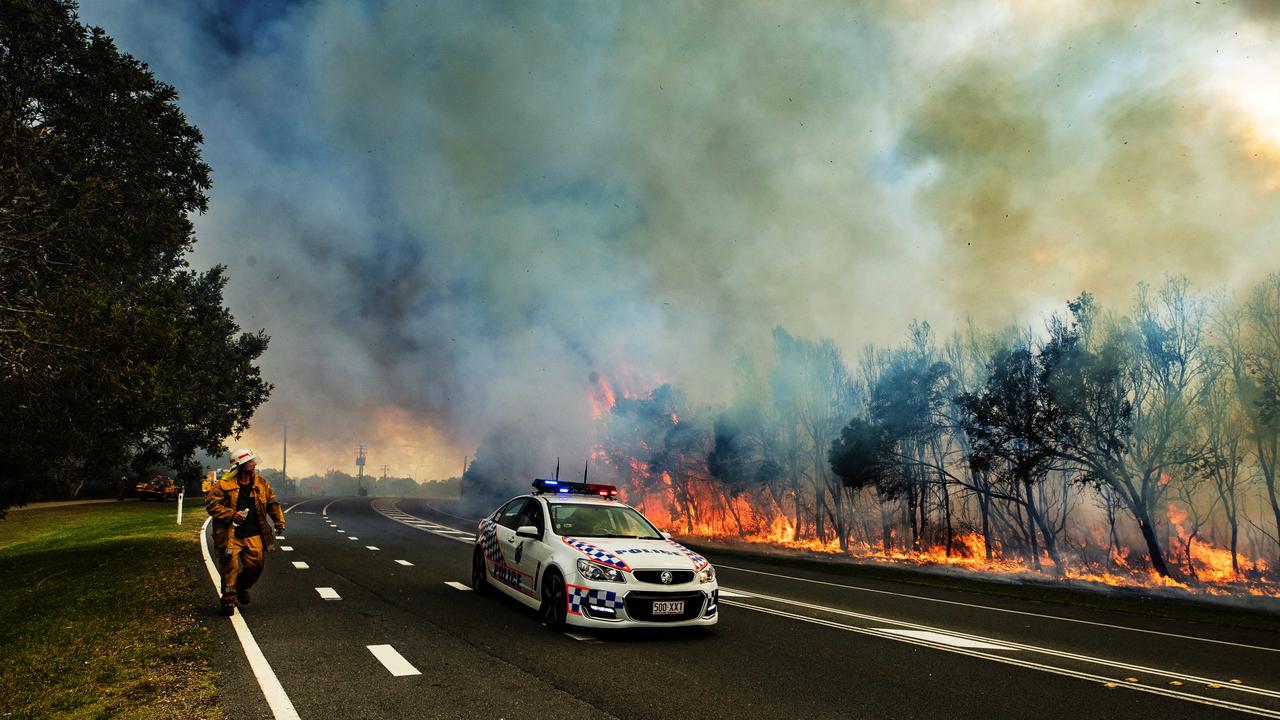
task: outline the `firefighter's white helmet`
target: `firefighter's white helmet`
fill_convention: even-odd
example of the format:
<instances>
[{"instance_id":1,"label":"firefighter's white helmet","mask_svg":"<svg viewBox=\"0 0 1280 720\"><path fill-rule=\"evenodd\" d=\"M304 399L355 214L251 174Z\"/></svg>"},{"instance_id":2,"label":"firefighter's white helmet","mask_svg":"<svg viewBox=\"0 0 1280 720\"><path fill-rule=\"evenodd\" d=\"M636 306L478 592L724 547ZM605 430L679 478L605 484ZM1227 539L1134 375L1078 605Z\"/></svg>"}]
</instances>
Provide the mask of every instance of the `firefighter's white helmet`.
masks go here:
<instances>
[{"instance_id":1,"label":"firefighter's white helmet","mask_svg":"<svg viewBox=\"0 0 1280 720\"><path fill-rule=\"evenodd\" d=\"M232 453L230 460L230 464L233 469L238 467L243 464L256 459L256 454L246 448L241 448Z\"/></svg>"}]
</instances>

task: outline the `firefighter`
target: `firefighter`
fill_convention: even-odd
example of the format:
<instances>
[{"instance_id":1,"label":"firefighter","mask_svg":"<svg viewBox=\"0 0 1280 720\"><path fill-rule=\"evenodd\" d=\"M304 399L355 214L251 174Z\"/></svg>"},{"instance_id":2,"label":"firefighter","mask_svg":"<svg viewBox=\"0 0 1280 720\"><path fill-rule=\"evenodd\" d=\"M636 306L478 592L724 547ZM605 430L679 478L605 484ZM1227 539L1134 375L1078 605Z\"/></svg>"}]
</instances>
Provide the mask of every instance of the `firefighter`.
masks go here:
<instances>
[{"instance_id":1,"label":"firefighter","mask_svg":"<svg viewBox=\"0 0 1280 720\"><path fill-rule=\"evenodd\" d=\"M250 604L249 590L261 575L265 564L265 549L285 528L283 513L271 487L256 471L256 454L246 449L238 449L231 455L231 470L214 483L206 497L206 508L213 520L213 540L218 557L222 583L221 608L223 615L233 615L237 606Z\"/></svg>"}]
</instances>

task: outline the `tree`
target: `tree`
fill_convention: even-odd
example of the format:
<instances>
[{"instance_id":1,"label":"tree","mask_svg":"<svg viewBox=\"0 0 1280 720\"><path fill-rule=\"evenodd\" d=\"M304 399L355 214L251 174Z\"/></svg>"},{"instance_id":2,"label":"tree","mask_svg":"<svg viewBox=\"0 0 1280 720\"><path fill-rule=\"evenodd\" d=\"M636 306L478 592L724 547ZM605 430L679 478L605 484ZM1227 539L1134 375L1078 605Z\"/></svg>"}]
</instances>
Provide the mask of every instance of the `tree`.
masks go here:
<instances>
[{"instance_id":1,"label":"tree","mask_svg":"<svg viewBox=\"0 0 1280 720\"><path fill-rule=\"evenodd\" d=\"M1236 342L1228 345L1241 402L1245 408L1255 459L1262 476L1266 497L1274 518L1277 542L1276 549L1280 554L1280 273L1273 273L1251 290L1245 305L1243 329L1237 334Z\"/></svg>"},{"instance_id":2,"label":"tree","mask_svg":"<svg viewBox=\"0 0 1280 720\"><path fill-rule=\"evenodd\" d=\"M1037 502L1037 487L1046 479L1055 459L1052 418L1053 404L1031 348L1022 342L998 352L992 363L986 383L980 392L961 394L955 403L964 410L963 428L972 441L969 460L975 476L994 475L1005 480L1003 492L985 488L992 495L1013 503L1026 513L1028 520L1025 531L1033 564L1039 567L1037 531L1043 536L1046 550L1058 571L1062 570L1060 556L1056 544L1056 531Z\"/></svg>"},{"instance_id":3,"label":"tree","mask_svg":"<svg viewBox=\"0 0 1280 720\"><path fill-rule=\"evenodd\" d=\"M1052 396L1052 452L1061 461L1075 465L1092 483L1109 485L1138 524L1154 571L1163 576L1173 576L1157 533L1155 512L1175 475L1201 458L1204 449L1191 432L1193 412L1210 368L1202 341L1203 304L1188 294L1185 278L1169 278L1154 301L1141 285L1132 323L1112 319L1101 338L1093 338L1096 307L1088 293L1069 304L1073 320L1051 322L1050 338L1040 353L1040 371Z\"/></svg>"},{"instance_id":4,"label":"tree","mask_svg":"<svg viewBox=\"0 0 1280 720\"><path fill-rule=\"evenodd\" d=\"M175 468L189 465L194 449L222 453L221 438L242 432L271 389L253 363L267 347L266 334L243 334L222 305L223 267L200 273L190 269L185 258L195 240L189 213L205 211L210 171L199 155L200 134L178 110L174 88L160 82L137 60L119 52L101 29L82 27L69 0L12 0L0 16L0 417L0 511L35 496L67 491L139 451L160 452Z\"/></svg>"},{"instance_id":5,"label":"tree","mask_svg":"<svg viewBox=\"0 0 1280 720\"><path fill-rule=\"evenodd\" d=\"M933 358L928 323L912 323L910 346L888 354L874 386L870 390L869 414L871 421L880 426L894 443L896 456L903 468L893 475L897 482L883 489L889 499L905 498L913 551L921 551L928 544L929 526L929 492L932 478L943 473L942 463L936 456L938 436L942 431L943 406L949 401L944 392L951 366ZM939 491L945 496L945 485Z\"/></svg>"}]
</instances>

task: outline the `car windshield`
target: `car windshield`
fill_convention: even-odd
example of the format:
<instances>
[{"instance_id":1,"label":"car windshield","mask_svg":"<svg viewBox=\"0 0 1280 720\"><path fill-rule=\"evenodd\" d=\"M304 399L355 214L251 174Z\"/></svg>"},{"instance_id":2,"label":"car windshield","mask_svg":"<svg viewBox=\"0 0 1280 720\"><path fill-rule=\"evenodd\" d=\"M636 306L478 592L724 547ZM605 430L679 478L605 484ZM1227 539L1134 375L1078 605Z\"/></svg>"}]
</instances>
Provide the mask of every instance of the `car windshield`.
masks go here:
<instances>
[{"instance_id":1,"label":"car windshield","mask_svg":"<svg viewBox=\"0 0 1280 720\"><path fill-rule=\"evenodd\" d=\"M661 534L642 516L631 507L565 503L551 505L552 528L557 535L581 537L662 539Z\"/></svg>"}]
</instances>

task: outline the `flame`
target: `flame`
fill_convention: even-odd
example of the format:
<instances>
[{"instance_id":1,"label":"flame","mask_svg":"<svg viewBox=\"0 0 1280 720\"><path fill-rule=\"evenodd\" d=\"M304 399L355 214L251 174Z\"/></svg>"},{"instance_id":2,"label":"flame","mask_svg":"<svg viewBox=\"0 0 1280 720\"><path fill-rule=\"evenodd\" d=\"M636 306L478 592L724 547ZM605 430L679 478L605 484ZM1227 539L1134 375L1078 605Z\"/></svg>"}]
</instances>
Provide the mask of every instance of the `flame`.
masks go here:
<instances>
[{"instance_id":1,"label":"flame","mask_svg":"<svg viewBox=\"0 0 1280 720\"><path fill-rule=\"evenodd\" d=\"M978 573L1015 576L1055 571L1062 580L1134 589L1168 588L1214 595L1247 595L1280 597L1280 579L1265 560L1238 554L1242 571L1234 572L1230 549L1219 547L1196 531L1190 510L1172 502L1166 508L1171 537L1166 558L1184 580L1159 575L1148 565L1144 551L1127 545L1122 538L1111 539L1107 527L1076 528L1085 546L1063 548L1060 568L1042 548L1040 558L1028 557L1021 547L1006 548L993 539L990 560L983 534L971 529L959 529L953 534L949 548L932 533L933 544L911 551L891 528L887 544L882 538L867 539L850 536L841 541L829 527L820 537L811 522L813 496L797 499L792 489L775 496L763 489L733 493L730 486L710 475L705 456L692 451L675 465L685 471L674 477L671 471L654 472L644 458L652 457L645 438L611 438L607 447L602 440L592 449L592 458L615 476L623 500L636 507L659 527L680 536L846 556L862 560L955 568ZM619 398L607 378L593 379L592 409L603 429ZM1167 487L1173 477L1162 472L1157 483ZM798 504L803 521L799 531L793 518ZM681 422L678 412L669 415L672 428ZM641 397L628 390L621 397ZM1075 536L1060 543L1081 542Z\"/></svg>"}]
</instances>

